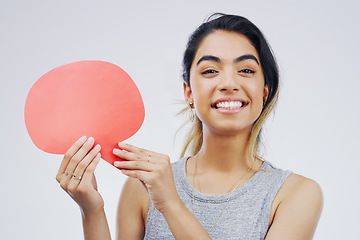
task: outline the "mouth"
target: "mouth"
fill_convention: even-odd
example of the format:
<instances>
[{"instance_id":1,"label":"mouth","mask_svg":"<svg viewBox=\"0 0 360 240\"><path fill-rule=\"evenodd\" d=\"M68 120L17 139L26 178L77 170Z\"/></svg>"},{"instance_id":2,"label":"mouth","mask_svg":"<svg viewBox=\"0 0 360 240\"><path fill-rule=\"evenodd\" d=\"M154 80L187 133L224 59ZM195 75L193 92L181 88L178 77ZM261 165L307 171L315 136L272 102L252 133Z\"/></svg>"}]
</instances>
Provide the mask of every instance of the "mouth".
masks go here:
<instances>
[{"instance_id":1,"label":"mouth","mask_svg":"<svg viewBox=\"0 0 360 240\"><path fill-rule=\"evenodd\" d=\"M211 105L212 108L220 110L233 110L240 109L246 107L249 103L243 100L219 100L217 101Z\"/></svg>"},{"instance_id":2,"label":"mouth","mask_svg":"<svg viewBox=\"0 0 360 240\"><path fill-rule=\"evenodd\" d=\"M216 109L234 109L243 107L245 104L244 102L236 101L227 101L223 102L220 102L215 104L214 107Z\"/></svg>"},{"instance_id":3,"label":"mouth","mask_svg":"<svg viewBox=\"0 0 360 240\"><path fill-rule=\"evenodd\" d=\"M248 104L248 102L241 100L219 100L212 104L212 108L213 108L221 110L229 110L240 109L244 107Z\"/></svg>"}]
</instances>

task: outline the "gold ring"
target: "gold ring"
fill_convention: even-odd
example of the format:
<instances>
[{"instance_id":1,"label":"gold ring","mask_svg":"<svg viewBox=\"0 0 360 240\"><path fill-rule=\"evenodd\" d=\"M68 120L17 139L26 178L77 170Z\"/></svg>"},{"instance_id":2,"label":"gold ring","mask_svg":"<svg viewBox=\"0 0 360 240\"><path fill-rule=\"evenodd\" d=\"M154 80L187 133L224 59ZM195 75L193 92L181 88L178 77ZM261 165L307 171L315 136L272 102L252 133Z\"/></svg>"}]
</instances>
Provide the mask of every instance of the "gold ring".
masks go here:
<instances>
[{"instance_id":1,"label":"gold ring","mask_svg":"<svg viewBox=\"0 0 360 240\"><path fill-rule=\"evenodd\" d=\"M81 180L81 176L77 176L74 174L73 173L73 178L77 180Z\"/></svg>"},{"instance_id":2,"label":"gold ring","mask_svg":"<svg viewBox=\"0 0 360 240\"><path fill-rule=\"evenodd\" d=\"M152 155L149 155L147 161L148 162L150 162L151 156Z\"/></svg>"}]
</instances>

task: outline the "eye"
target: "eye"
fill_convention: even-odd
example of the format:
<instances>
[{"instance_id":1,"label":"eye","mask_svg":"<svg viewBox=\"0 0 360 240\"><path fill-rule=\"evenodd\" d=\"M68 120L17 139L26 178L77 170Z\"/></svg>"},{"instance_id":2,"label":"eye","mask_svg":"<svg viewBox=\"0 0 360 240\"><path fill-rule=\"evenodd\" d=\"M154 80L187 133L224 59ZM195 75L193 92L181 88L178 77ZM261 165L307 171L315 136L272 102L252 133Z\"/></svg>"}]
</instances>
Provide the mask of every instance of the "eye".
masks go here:
<instances>
[{"instance_id":1,"label":"eye","mask_svg":"<svg viewBox=\"0 0 360 240\"><path fill-rule=\"evenodd\" d=\"M256 72L250 69L243 69L239 71L239 73L252 74L254 74Z\"/></svg>"},{"instance_id":2,"label":"eye","mask_svg":"<svg viewBox=\"0 0 360 240\"><path fill-rule=\"evenodd\" d=\"M219 72L213 69L209 69L207 70L206 70L202 72L201 73L201 74L206 76L213 75L217 74Z\"/></svg>"}]
</instances>

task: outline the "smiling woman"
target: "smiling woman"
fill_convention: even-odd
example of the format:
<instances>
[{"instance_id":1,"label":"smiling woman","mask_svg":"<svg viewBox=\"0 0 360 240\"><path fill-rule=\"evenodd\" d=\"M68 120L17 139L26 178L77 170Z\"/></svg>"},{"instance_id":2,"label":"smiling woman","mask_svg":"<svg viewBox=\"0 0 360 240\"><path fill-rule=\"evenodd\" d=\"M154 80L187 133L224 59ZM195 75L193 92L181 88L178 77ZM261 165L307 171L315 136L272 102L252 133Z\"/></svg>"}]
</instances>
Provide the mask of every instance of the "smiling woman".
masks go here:
<instances>
[{"instance_id":1,"label":"smiling woman","mask_svg":"<svg viewBox=\"0 0 360 240\"><path fill-rule=\"evenodd\" d=\"M277 66L269 46L259 29L248 20L239 16L218 14L213 16L199 27L190 37L183 59L184 95L190 110L195 112L196 116L183 153L190 152L190 156L184 156L172 165L168 156L120 142L119 149L113 149L113 154L126 161L116 161L114 165L129 177L123 188L117 215L117 239L312 239L322 208L322 194L320 188L314 181L290 172L275 168L258 154L261 127L277 101L279 80ZM61 185L79 205L82 210L85 239L110 239L110 234L103 206L104 202L97 190L95 178L93 173L100 158L100 146L93 147L95 139L82 137L69 150L65 156L58 173L57 178Z\"/></svg>"},{"instance_id":2,"label":"smiling woman","mask_svg":"<svg viewBox=\"0 0 360 240\"><path fill-rule=\"evenodd\" d=\"M218 134L224 134L228 132L233 135L238 130L242 130L247 136L252 125L259 116L261 112L264 102L268 96L268 86L264 84L264 79L261 66L259 64L257 51L246 37L235 32L221 31L218 30L206 36L200 44L191 67L189 85L185 83L185 96L188 102L194 102L197 115L203 124L203 128L204 140L211 129L219 128ZM235 104L240 106L242 107L234 108Z\"/></svg>"}]
</instances>

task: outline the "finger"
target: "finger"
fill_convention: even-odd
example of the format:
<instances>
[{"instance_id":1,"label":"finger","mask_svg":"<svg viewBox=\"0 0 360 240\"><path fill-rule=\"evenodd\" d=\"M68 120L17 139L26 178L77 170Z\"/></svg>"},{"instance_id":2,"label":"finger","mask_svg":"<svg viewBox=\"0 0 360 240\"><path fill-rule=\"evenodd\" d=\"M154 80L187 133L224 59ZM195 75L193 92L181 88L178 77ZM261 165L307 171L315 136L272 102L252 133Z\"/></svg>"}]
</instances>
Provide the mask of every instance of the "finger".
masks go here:
<instances>
[{"instance_id":1,"label":"finger","mask_svg":"<svg viewBox=\"0 0 360 240\"><path fill-rule=\"evenodd\" d=\"M82 170L78 170L80 169L76 168L75 172L72 176L69 182L68 189L75 189L81 182L88 183L88 178L84 178L86 170L91 164L94 160L98 158L100 159L101 154L96 150L96 154L95 155L93 154L92 153L91 158L86 159L82 160L88 164L84 164L82 165L86 167ZM99 147L96 148L99 149ZM89 159L91 160L89 161L88 159ZM81 161L80 164L82 163ZM91 184L91 179L90 182ZM92 172L93 174L93 171Z\"/></svg>"},{"instance_id":2,"label":"finger","mask_svg":"<svg viewBox=\"0 0 360 240\"><path fill-rule=\"evenodd\" d=\"M88 166L93 160L97 155L101 149L100 145L96 145L78 164L72 176L72 178L70 178L70 182L69 187L72 188L79 184L83 177L85 171Z\"/></svg>"},{"instance_id":3,"label":"finger","mask_svg":"<svg viewBox=\"0 0 360 240\"><path fill-rule=\"evenodd\" d=\"M91 162L94 159L101 149L101 147L98 143L83 159L79 162L74 171L74 173L75 177L73 178L77 178L82 176L85 170Z\"/></svg>"},{"instance_id":4,"label":"finger","mask_svg":"<svg viewBox=\"0 0 360 240\"><path fill-rule=\"evenodd\" d=\"M149 172L155 170L155 168L154 164L142 161L115 161L114 164L114 166L122 170L138 170L145 171Z\"/></svg>"},{"instance_id":5,"label":"finger","mask_svg":"<svg viewBox=\"0 0 360 240\"><path fill-rule=\"evenodd\" d=\"M150 159L156 159L161 158L162 154L137 147L133 146L133 145L122 142L119 142L118 144L122 151L116 150L115 150L114 154L125 160L139 160L144 161L151 162Z\"/></svg>"},{"instance_id":6,"label":"finger","mask_svg":"<svg viewBox=\"0 0 360 240\"><path fill-rule=\"evenodd\" d=\"M144 171L138 170L121 170L123 174L129 177L132 177L138 179L146 184L148 181L148 175L149 173Z\"/></svg>"},{"instance_id":7,"label":"finger","mask_svg":"<svg viewBox=\"0 0 360 240\"><path fill-rule=\"evenodd\" d=\"M146 153L147 152L139 153L129 152L127 151L114 148L113 150L113 154L124 160L131 161L139 161L150 162L152 156L151 155Z\"/></svg>"},{"instance_id":8,"label":"finger","mask_svg":"<svg viewBox=\"0 0 360 240\"><path fill-rule=\"evenodd\" d=\"M90 137L76 153L70 160L66 168L66 171L69 172L74 172L75 169L78 164L89 152L93 145L95 141L93 137Z\"/></svg>"},{"instance_id":9,"label":"finger","mask_svg":"<svg viewBox=\"0 0 360 240\"><path fill-rule=\"evenodd\" d=\"M87 183L92 183L92 180L94 172L97 166L100 161L101 157L101 153L99 152L87 167L82 177L82 182Z\"/></svg>"},{"instance_id":10,"label":"finger","mask_svg":"<svg viewBox=\"0 0 360 240\"><path fill-rule=\"evenodd\" d=\"M91 137L86 140L86 141L78 150L75 155L72 156L68 162L64 174L62 174L58 177L56 178L60 179L61 183L63 186L67 186L69 183L70 179L74 177L74 172L77 165L79 161L81 161L83 157L83 152L88 152L94 143L95 140ZM75 178L78 178L77 174L76 176L75 174Z\"/></svg>"},{"instance_id":11,"label":"finger","mask_svg":"<svg viewBox=\"0 0 360 240\"><path fill-rule=\"evenodd\" d=\"M80 149L87 139L86 136L83 136L77 140L69 149L65 154L58 171L58 174L62 174L64 173L67 166L72 156Z\"/></svg>"},{"instance_id":12,"label":"finger","mask_svg":"<svg viewBox=\"0 0 360 240\"><path fill-rule=\"evenodd\" d=\"M121 149L126 151L141 155L150 155L154 156L159 154L155 152L154 152L141 148L123 142L119 142L118 145Z\"/></svg>"}]
</instances>

